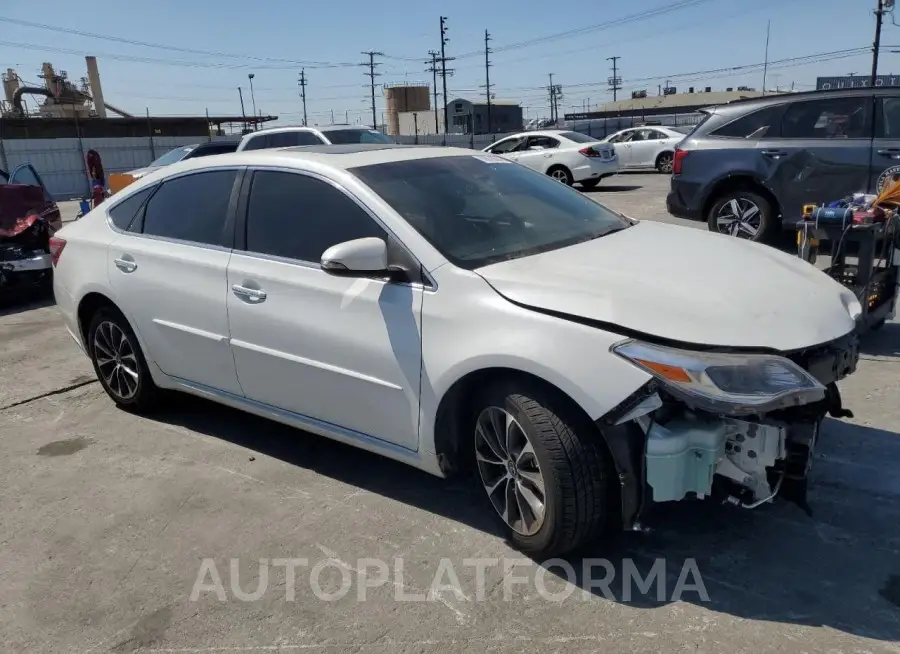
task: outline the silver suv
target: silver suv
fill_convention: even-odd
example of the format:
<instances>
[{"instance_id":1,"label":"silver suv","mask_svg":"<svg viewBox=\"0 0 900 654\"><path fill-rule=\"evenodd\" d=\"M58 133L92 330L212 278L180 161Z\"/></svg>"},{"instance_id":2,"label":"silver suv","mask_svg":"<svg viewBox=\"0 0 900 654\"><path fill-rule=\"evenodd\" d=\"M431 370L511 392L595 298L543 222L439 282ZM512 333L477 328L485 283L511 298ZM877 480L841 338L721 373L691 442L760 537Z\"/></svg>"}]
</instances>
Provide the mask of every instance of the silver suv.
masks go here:
<instances>
[{"instance_id":1,"label":"silver suv","mask_svg":"<svg viewBox=\"0 0 900 654\"><path fill-rule=\"evenodd\" d=\"M366 127L347 125L332 125L319 127L304 127L300 126L278 127L261 130L244 135L238 146L237 151L312 145L351 144L393 144L393 140L376 130Z\"/></svg>"},{"instance_id":2,"label":"silver suv","mask_svg":"<svg viewBox=\"0 0 900 654\"><path fill-rule=\"evenodd\" d=\"M703 110L706 118L679 145L675 153L667 211L677 216L707 221L710 230L761 241L783 226L790 230L800 218L803 204L830 202L857 192L876 193L888 182L900 178L900 88L880 87L785 94L736 102Z\"/></svg>"}]
</instances>

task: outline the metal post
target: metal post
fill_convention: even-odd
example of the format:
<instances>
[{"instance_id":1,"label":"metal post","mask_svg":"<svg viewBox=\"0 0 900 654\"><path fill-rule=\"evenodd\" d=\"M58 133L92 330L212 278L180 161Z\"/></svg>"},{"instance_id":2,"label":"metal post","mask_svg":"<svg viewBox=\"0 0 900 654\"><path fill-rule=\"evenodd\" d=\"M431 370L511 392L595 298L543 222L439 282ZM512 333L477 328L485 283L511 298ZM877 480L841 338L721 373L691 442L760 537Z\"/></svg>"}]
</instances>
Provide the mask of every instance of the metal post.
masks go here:
<instances>
[{"instance_id":1,"label":"metal post","mask_svg":"<svg viewBox=\"0 0 900 654\"><path fill-rule=\"evenodd\" d=\"M241 131L243 135L244 128L245 130L247 126L245 108L242 93L242 89L240 86L238 87L241 109L242 118L244 120Z\"/></svg>"},{"instance_id":2,"label":"metal post","mask_svg":"<svg viewBox=\"0 0 900 654\"><path fill-rule=\"evenodd\" d=\"M5 149L2 132L2 119L0 119L0 168L9 171L10 169Z\"/></svg>"},{"instance_id":3,"label":"metal post","mask_svg":"<svg viewBox=\"0 0 900 654\"><path fill-rule=\"evenodd\" d=\"M82 165L85 166L86 162L86 153L84 147L77 110L73 111L75 124L76 134ZM92 189L90 177L85 167L86 175L86 186L87 188L86 197L90 197Z\"/></svg>"},{"instance_id":4,"label":"metal post","mask_svg":"<svg viewBox=\"0 0 900 654\"><path fill-rule=\"evenodd\" d=\"M870 86L874 87L876 82L877 74L878 62L883 14L885 13L884 4L884 0L878 0L876 15L876 28L873 46L872 68L870 80Z\"/></svg>"},{"instance_id":5,"label":"metal post","mask_svg":"<svg viewBox=\"0 0 900 654\"><path fill-rule=\"evenodd\" d=\"M255 96L253 86L253 80L256 74L250 73L248 75L250 87L253 112L254 117L258 116L257 115L257 111L255 103ZM255 121L255 127L258 131L259 127L259 123Z\"/></svg>"},{"instance_id":6,"label":"metal post","mask_svg":"<svg viewBox=\"0 0 900 654\"><path fill-rule=\"evenodd\" d=\"M489 42L491 39L489 32L485 29L485 59L486 89L487 111L487 132L492 134L492 114L491 91L491 87L489 71L491 64L489 58L490 51Z\"/></svg>"},{"instance_id":7,"label":"metal post","mask_svg":"<svg viewBox=\"0 0 900 654\"><path fill-rule=\"evenodd\" d=\"M446 56L445 47L448 39L446 37L446 17L442 16L440 18L441 48L442 83L443 87L444 117L443 133L446 136L448 128L447 88L446 81L447 74L446 63ZM443 144L446 145L446 137Z\"/></svg>"},{"instance_id":8,"label":"metal post","mask_svg":"<svg viewBox=\"0 0 900 654\"><path fill-rule=\"evenodd\" d=\"M417 112L413 112L414 122L414 130L415 136L414 143L417 144L419 143L418 134L418 124L417 117L418 119L418 114Z\"/></svg>"},{"instance_id":9,"label":"metal post","mask_svg":"<svg viewBox=\"0 0 900 654\"><path fill-rule=\"evenodd\" d=\"M209 115L208 107L205 111L207 123L207 130L208 142L212 142L212 136L210 128Z\"/></svg>"},{"instance_id":10,"label":"metal post","mask_svg":"<svg viewBox=\"0 0 900 654\"><path fill-rule=\"evenodd\" d=\"M766 93L767 71L768 61L769 44L770 36L770 27L771 21L767 21L767 28L766 39L765 54L763 75L762 90L762 95L765 97Z\"/></svg>"},{"instance_id":11,"label":"metal post","mask_svg":"<svg viewBox=\"0 0 900 654\"><path fill-rule=\"evenodd\" d=\"M149 143L151 158L151 162L156 159L155 151L155 147L153 137L153 131L150 117L149 108L146 108L147 125L148 131Z\"/></svg>"}]
</instances>

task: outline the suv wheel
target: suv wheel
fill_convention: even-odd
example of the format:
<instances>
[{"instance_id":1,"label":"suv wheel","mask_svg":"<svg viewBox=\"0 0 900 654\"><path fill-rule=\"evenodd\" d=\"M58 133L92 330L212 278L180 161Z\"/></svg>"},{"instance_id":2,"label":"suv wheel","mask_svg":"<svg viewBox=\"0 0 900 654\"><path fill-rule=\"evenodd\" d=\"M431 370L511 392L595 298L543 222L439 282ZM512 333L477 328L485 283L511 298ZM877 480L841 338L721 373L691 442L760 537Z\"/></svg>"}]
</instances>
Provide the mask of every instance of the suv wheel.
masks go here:
<instances>
[{"instance_id":1,"label":"suv wheel","mask_svg":"<svg viewBox=\"0 0 900 654\"><path fill-rule=\"evenodd\" d=\"M746 190L739 190L722 195L712 206L707 217L708 226L710 231L755 241L764 241L772 227L773 219L773 210L768 200L762 196L754 192Z\"/></svg>"},{"instance_id":2,"label":"suv wheel","mask_svg":"<svg viewBox=\"0 0 900 654\"><path fill-rule=\"evenodd\" d=\"M147 411L156 404L159 394L159 390L153 381L136 337L128 322L120 312L110 309L101 309L93 318L89 327L87 341L90 358L98 378L105 391L117 405L123 408L139 412Z\"/></svg>"},{"instance_id":3,"label":"suv wheel","mask_svg":"<svg viewBox=\"0 0 900 654\"><path fill-rule=\"evenodd\" d=\"M548 557L564 554L591 540L601 533L606 524L610 497L601 438L592 425L557 395L515 382L494 385L481 397L475 419L474 450L478 479L512 544L527 554L539 557Z\"/></svg>"}]
</instances>

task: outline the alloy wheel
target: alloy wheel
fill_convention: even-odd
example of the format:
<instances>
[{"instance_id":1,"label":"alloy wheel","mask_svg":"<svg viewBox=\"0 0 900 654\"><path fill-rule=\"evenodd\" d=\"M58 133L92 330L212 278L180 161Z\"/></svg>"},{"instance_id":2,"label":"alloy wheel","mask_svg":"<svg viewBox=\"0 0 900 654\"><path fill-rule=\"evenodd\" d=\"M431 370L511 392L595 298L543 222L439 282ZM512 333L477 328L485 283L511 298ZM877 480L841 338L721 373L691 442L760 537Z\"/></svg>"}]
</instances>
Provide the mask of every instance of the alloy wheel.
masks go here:
<instances>
[{"instance_id":1,"label":"alloy wheel","mask_svg":"<svg viewBox=\"0 0 900 654\"><path fill-rule=\"evenodd\" d=\"M475 440L475 454L481 480L491 502L497 512L508 526L516 532L526 536L534 535L539 531L544 521L546 510L545 482L533 447L521 425L507 410L497 407L488 407L481 412L476 421Z\"/></svg>"},{"instance_id":2,"label":"alloy wheel","mask_svg":"<svg viewBox=\"0 0 900 654\"><path fill-rule=\"evenodd\" d=\"M673 159L672 155L663 155L659 160L658 167L660 172L665 174L672 173L673 169Z\"/></svg>"},{"instance_id":3,"label":"alloy wheel","mask_svg":"<svg viewBox=\"0 0 900 654\"><path fill-rule=\"evenodd\" d=\"M138 363L134 348L129 338L117 324L111 321L104 321L99 324L94 332L93 345L94 356L101 375L108 389L121 400L126 401L131 399L136 395L139 385L139 374Z\"/></svg>"},{"instance_id":4,"label":"alloy wheel","mask_svg":"<svg viewBox=\"0 0 900 654\"><path fill-rule=\"evenodd\" d=\"M560 168L551 171L550 176L554 179L560 182L568 185L568 175L566 171Z\"/></svg>"},{"instance_id":5,"label":"alloy wheel","mask_svg":"<svg viewBox=\"0 0 900 654\"><path fill-rule=\"evenodd\" d=\"M729 200L719 210L716 217L717 228L720 233L747 239L752 239L759 233L761 222L761 214L759 206L749 199L740 197Z\"/></svg>"}]
</instances>

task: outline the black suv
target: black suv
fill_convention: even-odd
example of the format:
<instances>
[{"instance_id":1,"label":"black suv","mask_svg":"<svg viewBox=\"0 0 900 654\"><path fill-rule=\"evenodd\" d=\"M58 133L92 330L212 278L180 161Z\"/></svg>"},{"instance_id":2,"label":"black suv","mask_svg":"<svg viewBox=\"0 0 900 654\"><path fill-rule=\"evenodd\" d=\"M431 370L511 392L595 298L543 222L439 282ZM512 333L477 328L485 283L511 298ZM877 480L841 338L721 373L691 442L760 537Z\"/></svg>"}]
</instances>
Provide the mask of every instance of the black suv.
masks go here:
<instances>
[{"instance_id":1,"label":"black suv","mask_svg":"<svg viewBox=\"0 0 900 654\"><path fill-rule=\"evenodd\" d=\"M782 225L790 229L801 216L802 205L836 200L856 192L877 193L887 181L900 179L900 88L880 87L795 93L738 101L704 110L705 118L676 148L667 210L676 216L707 221L711 230L754 240L764 240Z\"/></svg>"}]
</instances>

